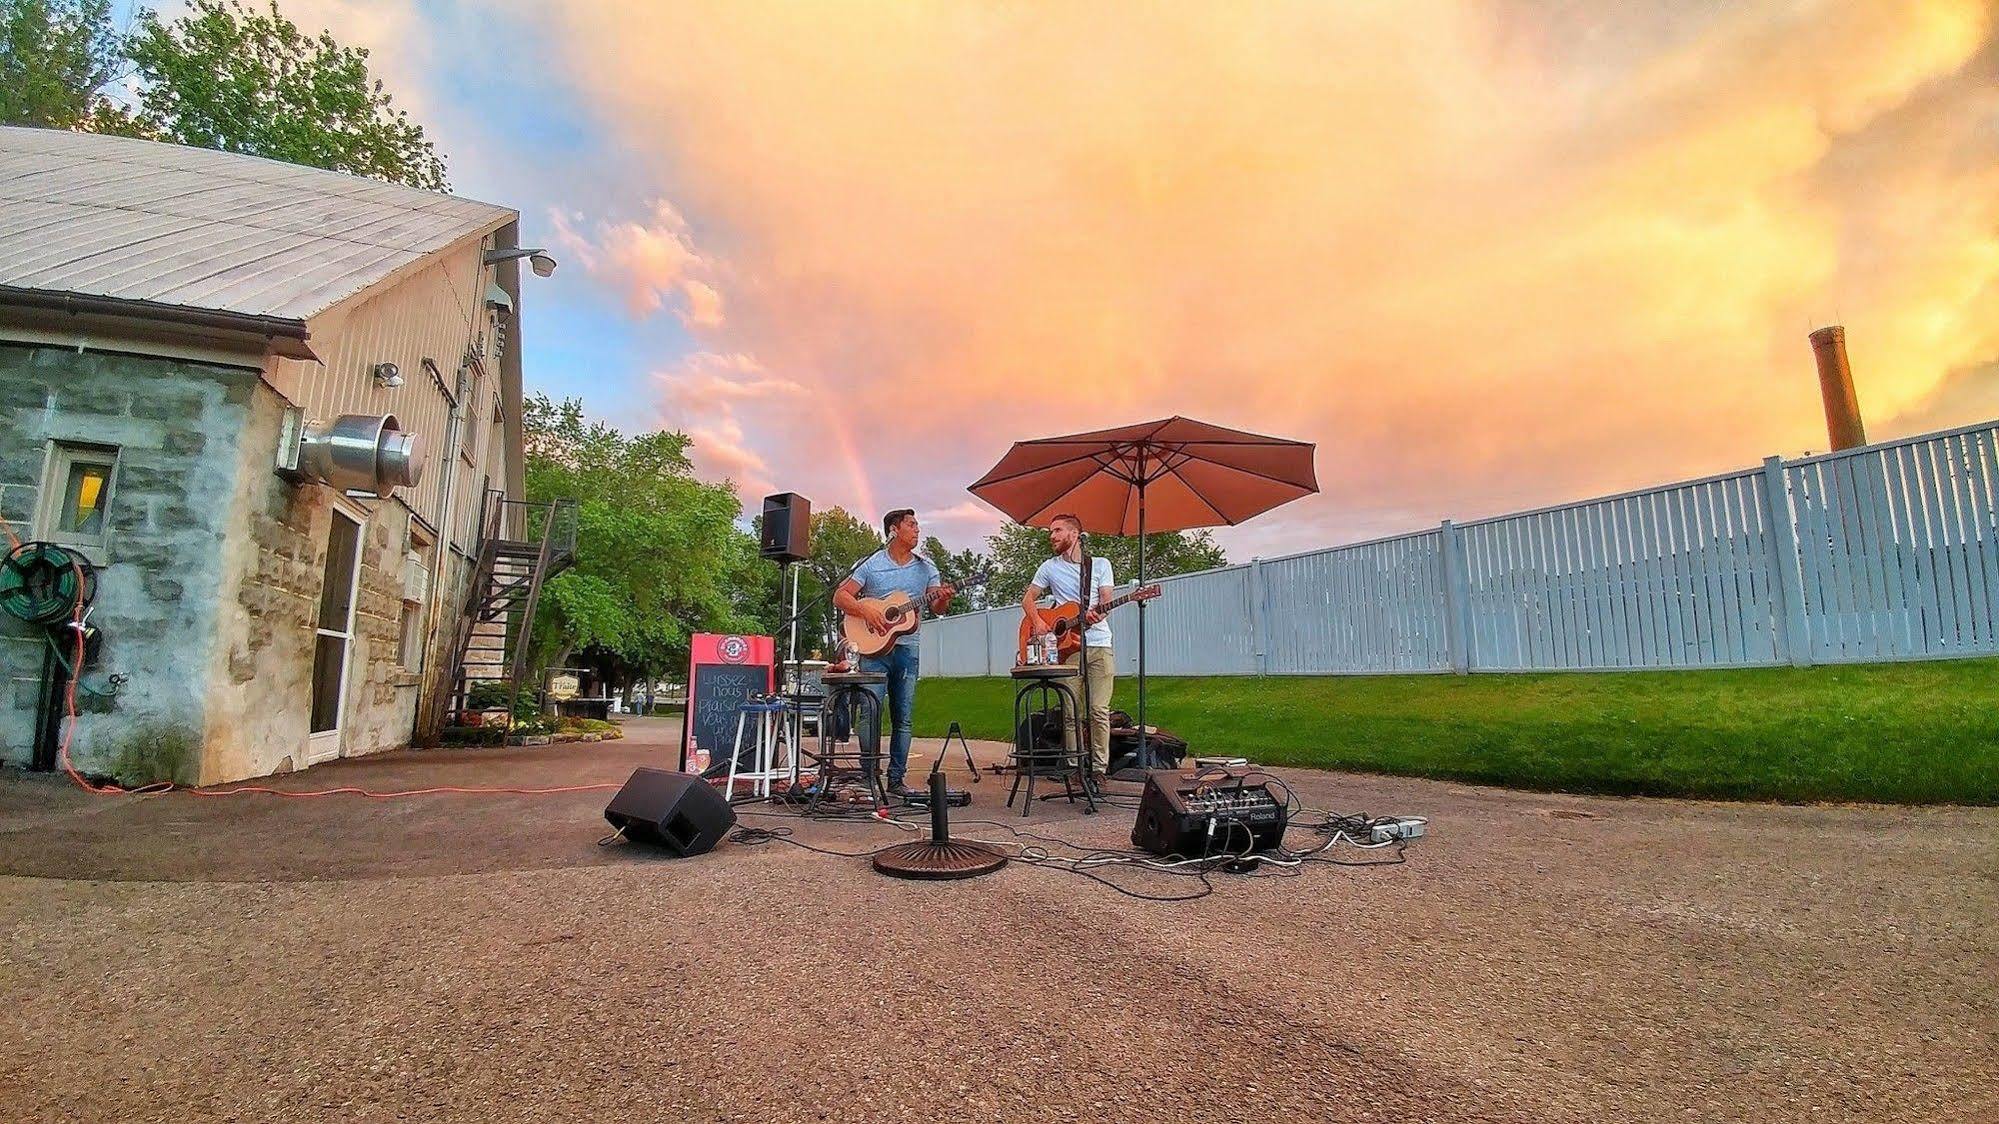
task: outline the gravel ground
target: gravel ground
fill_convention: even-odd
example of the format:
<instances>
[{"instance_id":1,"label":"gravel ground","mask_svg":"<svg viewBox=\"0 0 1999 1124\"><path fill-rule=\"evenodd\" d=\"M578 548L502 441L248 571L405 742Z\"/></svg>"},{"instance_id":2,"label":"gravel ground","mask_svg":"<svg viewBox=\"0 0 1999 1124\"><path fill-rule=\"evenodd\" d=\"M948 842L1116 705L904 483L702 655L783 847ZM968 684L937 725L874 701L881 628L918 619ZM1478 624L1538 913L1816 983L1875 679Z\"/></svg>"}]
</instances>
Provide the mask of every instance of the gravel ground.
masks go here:
<instances>
[{"instance_id":1,"label":"gravel ground","mask_svg":"<svg viewBox=\"0 0 1999 1124\"><path fill-rule=\"evenodd\" d=\"M1310 867L1298 878L1218 877L1211 897L1172 905L1134 900L1072 875L1020 864L971 883L903 883L875 876L863 860L739 842L684 862L597 844L605 792L536 797L93 798L41 777L0 777L0 1100L7 1120L258 1121L990 1120L1803 1120L1999 1120L1999 810L1773 806L1557 797L1402 779L1284 771L1313 807L1430 816L1432 832L1399 867ZM672 723L638 722L625 743L386 755L287 777L285 787L612 783L671 752ZM1123 845L1130 811L1090 817L1055 802L1037 807L1029 828L1087 844ZM797 823L797 840L856 851L907 838L887 826ZM1004 795L988 777L956 833L1000 838ZM1134 889L1181 894L1194 882L1129 876Z\"/></svg>"}]
</instances>

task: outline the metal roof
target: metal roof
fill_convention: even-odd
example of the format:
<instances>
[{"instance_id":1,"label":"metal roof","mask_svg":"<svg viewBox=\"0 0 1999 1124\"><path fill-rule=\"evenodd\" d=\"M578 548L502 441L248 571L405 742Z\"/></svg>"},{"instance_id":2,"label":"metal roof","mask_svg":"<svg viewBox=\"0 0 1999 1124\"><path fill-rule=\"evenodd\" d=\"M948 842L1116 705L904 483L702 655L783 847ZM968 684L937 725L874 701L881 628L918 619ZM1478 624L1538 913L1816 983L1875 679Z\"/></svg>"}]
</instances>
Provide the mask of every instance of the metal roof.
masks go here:
<instances>
[{"instance_id":1,"label":"metal roof","mask_svg":"<svg viewBox=\"0 0 1999 1124\"><path fill-rule=\"evenodd\" d=\"M517 218L512 209L334 172L250 156L118 137L0 126L0 286L304 321L428 254Z\"/></svg>"}]
</instances>

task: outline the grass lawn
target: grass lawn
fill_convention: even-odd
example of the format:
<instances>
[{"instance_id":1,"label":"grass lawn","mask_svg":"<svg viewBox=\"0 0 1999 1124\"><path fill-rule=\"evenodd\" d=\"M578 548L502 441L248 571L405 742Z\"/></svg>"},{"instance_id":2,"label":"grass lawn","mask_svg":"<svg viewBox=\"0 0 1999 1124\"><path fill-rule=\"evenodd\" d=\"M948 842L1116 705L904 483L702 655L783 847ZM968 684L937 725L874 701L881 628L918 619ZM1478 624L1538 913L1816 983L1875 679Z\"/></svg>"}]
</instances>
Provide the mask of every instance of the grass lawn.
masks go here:
<instances>
[{"instance_id":1,"label":"grass lawn","mask_svg":"<svg viewBox=\"0 0 1999 1124\"><path fill-rule=\"evenodd\" d=\"M1999 804L1999 660L1979 659L1881 665L1684 672L1349 677L1153 678L1148 691L1148 721L1186 737L1196 752L1234 752L1263 763L1449 778L1535 789L1577 792L1784 800ZM918 734L937 737L956 718L973 738L1009 740L1011 680L925 678L918 697ZM1135 712L1135 678L1120 677L1115 706Z\"/></svg>"}]
</instances>

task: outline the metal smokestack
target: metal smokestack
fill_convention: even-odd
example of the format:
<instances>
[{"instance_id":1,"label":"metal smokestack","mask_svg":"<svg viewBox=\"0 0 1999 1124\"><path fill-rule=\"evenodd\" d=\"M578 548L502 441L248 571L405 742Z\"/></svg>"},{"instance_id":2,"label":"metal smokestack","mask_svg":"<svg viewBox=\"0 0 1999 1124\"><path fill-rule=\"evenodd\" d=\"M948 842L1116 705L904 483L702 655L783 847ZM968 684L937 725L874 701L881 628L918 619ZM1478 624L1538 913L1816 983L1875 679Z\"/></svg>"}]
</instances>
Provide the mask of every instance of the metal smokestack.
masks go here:
<instances>
[{"instance_id":1,"label":"metal smokestack","mask_svg":"<svg viewBox=\"0 0 1999 1124\"><path fill-rule=\"evenodd\" d=\"M1846 351L1843 326L1834 325L1814 330L1809 337L1815 355L1831 449L1835 451L1865 445L1866 439Z\"/></svg>"}]
</instances>

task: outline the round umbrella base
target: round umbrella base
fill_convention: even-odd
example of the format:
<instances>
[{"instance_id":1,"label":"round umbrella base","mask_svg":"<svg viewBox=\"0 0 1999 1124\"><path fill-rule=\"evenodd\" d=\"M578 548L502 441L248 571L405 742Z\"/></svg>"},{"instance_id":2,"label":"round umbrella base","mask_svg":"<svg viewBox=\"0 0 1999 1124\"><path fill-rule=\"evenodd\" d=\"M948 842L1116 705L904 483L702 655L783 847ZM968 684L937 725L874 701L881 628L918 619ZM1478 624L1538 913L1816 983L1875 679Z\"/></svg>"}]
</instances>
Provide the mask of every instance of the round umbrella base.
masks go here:
<instances>
[{"instance_id":1,"label":"round umbrella base","mask_svg":"<svg viewBox=\"0 0 1999 1124\"><path fill-rule=\"evenodd\" d=\"M894 877L929 880L950 880L970 878L994 872L1006 865L1007 857L996 849L984 844L968 842L923 840L891 847L875 855L872 861L875 871Z\"/></svg>"}]
</instances>

